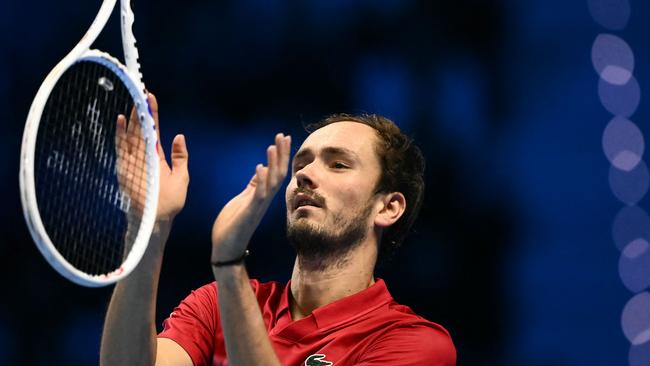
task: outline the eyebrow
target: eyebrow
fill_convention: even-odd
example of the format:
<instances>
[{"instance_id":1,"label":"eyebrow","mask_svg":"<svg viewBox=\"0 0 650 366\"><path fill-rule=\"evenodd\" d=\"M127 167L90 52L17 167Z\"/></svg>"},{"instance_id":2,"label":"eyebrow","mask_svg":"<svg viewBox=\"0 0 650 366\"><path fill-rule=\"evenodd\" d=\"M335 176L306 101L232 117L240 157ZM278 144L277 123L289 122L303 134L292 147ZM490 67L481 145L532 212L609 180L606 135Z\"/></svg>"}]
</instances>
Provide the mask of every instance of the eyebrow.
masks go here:
<instances>
[{"instance_id":1,"label":"eyebrow","mask_svg":"<svg viewBox=\"0 0 650 366\"><path fill-rule=\"evenodd\" d=\"M342 155L350 158L356 161L360 161L359 156L353 151L349 149L342 147L326 147L322 149L322 155L338 156ZM308 148L303 150L298 151L294 157L293 161L294 165L296 161L299 161L314 155L313 151Z\"/></svg>"}]
</instances>

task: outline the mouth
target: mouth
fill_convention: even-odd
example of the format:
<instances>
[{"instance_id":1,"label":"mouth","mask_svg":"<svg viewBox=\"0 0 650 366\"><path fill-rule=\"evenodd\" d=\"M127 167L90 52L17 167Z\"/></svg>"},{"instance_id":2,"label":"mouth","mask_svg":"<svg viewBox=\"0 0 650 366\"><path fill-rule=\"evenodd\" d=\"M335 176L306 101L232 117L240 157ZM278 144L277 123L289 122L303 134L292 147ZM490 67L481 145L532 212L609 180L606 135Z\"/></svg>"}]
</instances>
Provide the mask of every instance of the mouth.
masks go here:
<instances>
[{"instance_id":1,"label":"mouth","mask_svg":"<svg viewBox=\"0 0 650 366\"><path fill-rule=\"evenodd\" d=\"M300 194L296 195L293 201L293 209L296 210L301 208L312 207L321 208L322 206L317 200L313 198L306 194Z\"/></svg>"}]
</instances>

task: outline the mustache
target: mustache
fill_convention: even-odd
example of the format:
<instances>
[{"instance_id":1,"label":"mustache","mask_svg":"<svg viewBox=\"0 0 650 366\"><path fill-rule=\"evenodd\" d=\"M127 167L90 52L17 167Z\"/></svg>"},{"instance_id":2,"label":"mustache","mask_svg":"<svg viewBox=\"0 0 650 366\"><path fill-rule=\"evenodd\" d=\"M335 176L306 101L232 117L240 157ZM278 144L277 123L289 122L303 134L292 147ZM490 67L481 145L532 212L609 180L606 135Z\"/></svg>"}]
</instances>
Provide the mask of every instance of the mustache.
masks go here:
<instances>
[{"instance_id":1,"label":"mustache","mask_svg":"<svg viewBox=\"0 0 650 366\"><path fill-rule=\"evenodd\" d=\"M321 207L324 208L326 207L325 198L310 188L306 187L299 187L295 189L294 189L290 197L290 202L293 202L298 194L303 194L307 195L307 196Z\"/></svg>"}]
</instances>

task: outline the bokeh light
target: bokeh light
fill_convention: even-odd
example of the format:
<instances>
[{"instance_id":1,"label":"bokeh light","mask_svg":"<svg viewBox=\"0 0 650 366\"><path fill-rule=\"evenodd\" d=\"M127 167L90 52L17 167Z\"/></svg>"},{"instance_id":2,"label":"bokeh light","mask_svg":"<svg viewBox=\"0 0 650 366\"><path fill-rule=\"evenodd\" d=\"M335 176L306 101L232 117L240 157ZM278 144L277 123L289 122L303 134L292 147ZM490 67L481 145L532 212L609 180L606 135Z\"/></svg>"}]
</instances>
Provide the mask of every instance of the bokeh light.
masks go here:
<instances>
[{"instance_id":1,"label":"bokeh light","mask_svg":"<svg viewBox=\"0 0 650 366\"><path fill-rule=\"evenodd\" d=\"M633 122L621 117L614 117L608 124L603 133L602 143L604 152L611 164L620 170L626 171L630 171L638 165L642 158L645 146L643 134L640 130Z\"/></svg>"},{"instance_id":2,"label":"bokeh light","mask_svg":"<svg viewBox=\"0 0 650 366\"><path fill-rule=\"evenodd\" d=\"M588 5L589 11L596 22L605 28L612 30L620 30L626 27L629 20L631 11L629 1L627 0L588 0Z\"/></svg>"},{"instance_id":3,"label":"bokeh light","mask_svg":"<svg viewBox=\"0 0 650 366\"><path fill-rule=\"evenodd\" d=\"M640 239L650 242L650 217L645 210L637 206L624 206L616 216L613 224L613 228L612 232L614 241L618 249L622 251L633 241Z\"/></svg>"},{"instance_id":4,"label":"bokeh light","mask_svg":"<svg viewBox=\"0 0 650 366\"><path fill-rule=\"evenodd\" d=\"M14 335L9 327L7 323L4 319L0 318L0 364L4 365L9 364L8 360L12 360L15 347L15 340Z\"/></svg>"},{"instance_id":5,"label":"bokeh light","mask_svg":"<svg viewBox=\"0 0 650 366\"><path fill-rule=\"evenodd\" d=\"M610 188L616 197L621 201L629 205L633 205L640 201L645 195L647 193L650 182L650 176L645 162L640 161L635 168L629 171L620 170L614 166L610 166L609 175L609 180Z\"/></svg>"},{"instance_id":6,"label":"bokeh light","mask_svg":"<svg viewBox=\"0 0 650 366\"><path fill-rule=\"evenodd\" d=\"M635 62L633 53L628 44L622 38L609 34L599 34L593 43L591 56L593 65L600 77L611 84L618 85L625 85L633 75Z\"/></svg>"},{"instance_id":7,"label":"bokeh light","mask_svg":"<svg viewBox=\"0 0 650 366\"><path fill-rule=\"evenodd\" d=\"M650 293L646 292L642 292L634 296L628 301L623 310L621 321L623 331L628 340L634 345L640 345L650 340Z\"/></svg>"},{"instance_id":8,"label":"bokeh light","mask_svg":"<svg viewBox=\"0 0 650 366\"><path fill-rule=\"evenodd\" d=\"M622 252L619 261L619 274L625 286L631 291L636 293L644 290L650 286L650 245L647 240L640 238L634 240L628 244Z\"/></svg>"},{"instance_id":9,"label":"bokeh light","mask_svg":"<svg viewBox=\"0 0 650 366\"><path fill-rule=\"evenodd\" d=\"M466 143L466 151L476 147L479 143L475 140L485 128L485 119L486 111L490 107L485 105L486 97L484 93L486 81L485 76L481 73L480 66L466 57L458 56L449 56L449 62L444 66L437 69L437 89L432 95L432 101L431 105L434 113L438 118L435 126L456 143Z\"/></svg>"},{"instance_id":10,"label":"bokeh light","mask_svg":"<svg viewBox=\"0 0 650 366\"><path fill-rule=\"evenodd\" d=\"M634 345L630 347L628 358L629 362L629 366L647 366L650 359L650 341L640 345Z\"/></svg>"},{"instance_id":11,"label":"bokeh light","mask_svg":"<svg viewBox=\"0 0 650 366\"><path fill-rule=\"evenodd\" d=\"M618 85L612 84L601 78L599 79L598 86L598 92L601 103L611 114L626 117L630 117L636 110L640 101L640 88L636 79L633 75L625 85Z\"/></svg>"},{"instance_id":12,"label":"bokeh light","mask_svg":"<svg viewBox=\"0 0 650 366\"><path fill-rule=\"evenodd\" d=\"M96 314L85 312L80 312L67 319L62 337L58 337L59 345L65 354L70 363L74 365L89 365L97 362L97 354L95 350L98 349L102 328L102 318Z\"/></svg>"},{"instance_id":13,"label":"bokeh light","mask_svg":"<svg viewBox=\"0 0 650 366\"><path fill-rule=\"evenodd\" d=\"M399 122L400 128L406 131L411 130L409 124L412 119L413 102L414 96L410 93L414 88L412 79L408 67L403 60L377 55L365 58L359 62L356 72L356 79L351 83L355 93L355 104L359 111L378 113Z\"/></svg>"}]
</instances>

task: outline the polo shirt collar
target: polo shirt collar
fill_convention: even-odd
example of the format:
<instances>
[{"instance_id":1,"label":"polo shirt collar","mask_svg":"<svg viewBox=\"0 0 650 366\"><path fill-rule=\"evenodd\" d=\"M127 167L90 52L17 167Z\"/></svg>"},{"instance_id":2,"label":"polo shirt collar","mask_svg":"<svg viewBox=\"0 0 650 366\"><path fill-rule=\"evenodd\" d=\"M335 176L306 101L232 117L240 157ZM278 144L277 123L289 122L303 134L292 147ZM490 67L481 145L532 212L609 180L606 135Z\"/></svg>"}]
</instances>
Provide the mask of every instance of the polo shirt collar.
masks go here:
<instances>
[{"instance_id":1,"label":"polo shirt collar","mask_svg":"<svg viewBox=\"0 0 650 366\"><path fill-rule=\"evenodd\" d=\"M385 283L382 279L376 279L376 282L368 288L357 293L337 300L327 305L320 307L313 311L311 315L296 321L292 321L289 305L290 291L290 280L285 287L278 310L278 321L275 327L271 332L271 335L277 335L283 338L296 341L307 335L317 331L323 332L327 329L342 323L349 322L356 318L373 311L382 306L390 303L393 299L388 290Z\"/></svg>"}]
</instances>

